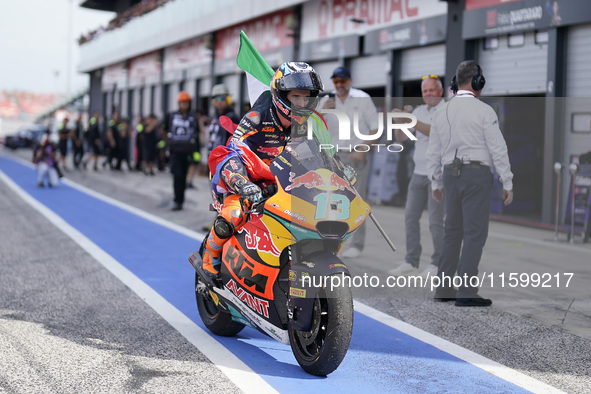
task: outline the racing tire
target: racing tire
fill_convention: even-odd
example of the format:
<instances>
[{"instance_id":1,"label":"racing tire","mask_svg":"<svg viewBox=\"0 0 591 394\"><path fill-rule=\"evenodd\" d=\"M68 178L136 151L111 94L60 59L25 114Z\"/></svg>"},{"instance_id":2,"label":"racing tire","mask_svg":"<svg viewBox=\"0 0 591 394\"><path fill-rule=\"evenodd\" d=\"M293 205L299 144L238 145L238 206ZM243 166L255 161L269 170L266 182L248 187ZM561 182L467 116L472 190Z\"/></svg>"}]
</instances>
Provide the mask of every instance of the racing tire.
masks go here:
<instances>
[{"instance_id":1,"label":"racing tire","mask_svg":"<svg viewBox=\"0 0 591 394\"><path fill-rule=\"evenodd\" d=\"M201 293L197 290L200 279L197 273L195 277L196 301L200 317L207 328L213 333L220 336L230 337L236 335L245 327L244 324L234 321L229 313L225 312L219 310L209 291Z\"/></svg>"},{"instance_id":2,"label":"racing tire","mask_svg":"<svg viewBox=\"0 0 591 394\"><path fill-rule=\"evenodd\" d=\"M308 373L318 376L326 376L337 369L347 353L352 333L353 321L353 301L350 286L341 286L331 290L328 286L319 292L315 299L311 327L310 331L301 331L293 329L290 324L289 330L290 344L294 355L300 366Z\"/></svg>"}]
</instances>

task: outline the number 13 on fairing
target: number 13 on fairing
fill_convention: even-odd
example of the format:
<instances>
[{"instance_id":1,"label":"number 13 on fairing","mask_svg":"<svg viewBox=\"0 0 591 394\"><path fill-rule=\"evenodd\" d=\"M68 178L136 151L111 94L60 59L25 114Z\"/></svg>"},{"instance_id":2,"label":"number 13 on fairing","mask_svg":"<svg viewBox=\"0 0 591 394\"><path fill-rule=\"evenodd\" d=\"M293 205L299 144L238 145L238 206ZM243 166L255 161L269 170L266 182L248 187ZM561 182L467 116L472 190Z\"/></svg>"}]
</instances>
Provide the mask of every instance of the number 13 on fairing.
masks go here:
<instances>
[{"instance_id":1,"label":"number 13 on fairing","mask_svg":"<svg viewBox=\"0 0 591 394\"><path fill-rule=\"evenodd\" d=\"M312 199L316 202L316 211L315 218L316 220L325 219L334 219L341 220L348 219L350 215L350 200L343 195L330 193L324 193L316 196Z\"/></svg>"}]
</instances>

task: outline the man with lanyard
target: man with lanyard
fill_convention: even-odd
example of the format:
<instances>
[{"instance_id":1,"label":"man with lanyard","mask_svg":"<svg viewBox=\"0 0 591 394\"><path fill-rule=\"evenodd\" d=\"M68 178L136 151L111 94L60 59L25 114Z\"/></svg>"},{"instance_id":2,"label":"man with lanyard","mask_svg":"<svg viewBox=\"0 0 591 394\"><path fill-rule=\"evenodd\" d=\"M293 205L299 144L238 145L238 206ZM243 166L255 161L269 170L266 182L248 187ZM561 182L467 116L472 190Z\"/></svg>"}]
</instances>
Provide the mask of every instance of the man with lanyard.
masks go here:
<instances>
[{"instance_id":1,"label":"man with lanyard","mask_svg":"<svg viewBox=\"0 0 591 394\"><path fill-rule=\"evenodd\" d=\"M428 176L428 166L426 154L429 142L429 138L432 120L435 112L444 105L443 96L443 85L438 76L430 74L423 77L421 85L422 98L425 104L415 108L412 113L418 120L414 128L416 137L414 153L414 171L409 184L405 210L406 254L405 259L398 267L388 272L394 276L402 276L418 274L418 270L422 249L420 241L420 219L424 210L428 207L429 219L429 226L432 237L434 251L431 260L431 264L422 272L422 276L428 275L432 276L436 275L444 236L444 203L435 201L432 196L431 182ZM409 137L399 129L395 129L395 137L398 142L406 141ZM394 108L394 112L400 110Z\"/></svg>"},{"instance_id":2,"label":"man with lanyard","mask_svg":"<svg viewBox=\"0 0 591 394\"><path fill-rule=\"evenodd\" d=\"M242 119L227 146L221 145L215 148L211 153L208 164L212 175L212 191L223 198L223 205L220 213L217 217L207 239L203 252L203 270L207 275L214 276L218 274L223 245L231 236L242 228L248 219L240 202L241 196L251 203L259 202L263 197L261 187L266 188L266 182L274 183L274 178L269 168L269 163L282 152L290 137L292 123L303 125L312 109L316 108L318 94L323 88L320 78L314 69L305 62L288 62L281 65L276 72L270 84L271 91L266 91L257 99L252 108Z\"/></svg>"},{"instance_id":3,"label":"man with lanyard","mask_svg":"<svg viewBox=\"0 0 591 394\"><path fill-rule=\"evenodd\" d=\"M166 138L170 153L171 172L173 176L174 202L172 210L177 211L182 210L185 197L186 184L187 174L193 153L200 151L200 145L197 120L194 113L191 112L191 98L187 92L181 91L177 98L179 109L178 111L167 114L161 125L162 133Z\"/></svg>"},{"instance_id":4,"label":"man with lanyard","mask_svg":"<svg viewBox=\"0 0 591 394\"><path fill-rule=\"evenodd\" d=\"M486 82L480 66L473 61L464 61L457 67L456 75L452 81L452 90L457 91L457 95L434 114L427 154L429 175L432 180L432 196L437 201L443 201L444 191L446 212L444 241L438 272L441 284L437 289L434 297L437 302L454 301L456 306L488 306L492 304L492 300L481 298L477 293L479 287L470 279L478 275L478 267L488 233L493 177L490 166L494 165L503 185L503 198L505 206L511 204L513 197L512 175L506 144L499 127L498 116L492 108L478 99ZM456 271L463 281L456 292L452 284Z\"/></svg>"},{"instance_id":5,"label":"man with lanyard","mask_svg":"<svg viewBox=\"0 0 591 394\"><path fill-rule=\"evenodd\" d=\"M354 123L354 114L358 115L359 132L364 135L372 135L376 133L378 128L378 115L376 107L368 94L358 89L352 88L353 79L349 70L344 67L337 67L331 77L336 90L321 102L320 107L324 109L335 109L344 113L348 116L351 126L351 140L345 141L340 141L338 136L339 126L336 116L328 114L323 115L333 140L333 144L340 146L338 154L344 164L352 167L357 175L356 189L364 200L367 198L367 189L370 167L370 152L356 151L353 146L366 143L355 135L353 131ZM341 253L341 257L352 258L358 257L364 248L366 229L365 222L353 235L347 243L347 249Z\"/></svg>"}]
</instances>

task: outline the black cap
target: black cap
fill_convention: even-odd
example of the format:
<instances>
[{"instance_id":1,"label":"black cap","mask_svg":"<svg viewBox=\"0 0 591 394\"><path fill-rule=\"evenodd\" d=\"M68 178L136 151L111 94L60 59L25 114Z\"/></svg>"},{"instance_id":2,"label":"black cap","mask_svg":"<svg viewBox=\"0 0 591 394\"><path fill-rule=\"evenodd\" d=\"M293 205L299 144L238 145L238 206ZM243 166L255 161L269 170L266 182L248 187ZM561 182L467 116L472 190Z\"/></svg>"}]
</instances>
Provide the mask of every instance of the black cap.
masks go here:
<instances>
[{"instance_id":1,"label":"black cap","mask_svg":"<svg viewBox=\"0 0 591 394\"><path fill-rule=\"evenodd\" d=\"M349 79L351 78L351 74L349 70L345 67L339 67L335 69L331 77L331 79L334 79L335 77L339 77L347 79Z\"/></svg>"}]
</instances>

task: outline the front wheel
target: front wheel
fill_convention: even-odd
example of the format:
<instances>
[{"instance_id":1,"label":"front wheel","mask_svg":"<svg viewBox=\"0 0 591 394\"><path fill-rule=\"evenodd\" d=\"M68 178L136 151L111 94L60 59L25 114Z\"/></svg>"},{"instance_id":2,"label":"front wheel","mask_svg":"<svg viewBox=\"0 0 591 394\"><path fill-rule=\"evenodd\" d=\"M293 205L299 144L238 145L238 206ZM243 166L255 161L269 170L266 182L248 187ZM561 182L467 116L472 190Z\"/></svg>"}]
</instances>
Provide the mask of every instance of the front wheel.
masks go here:
<instances>
[{"instance_id":1,"label":"front wheel","mask_svg":"<svg viewBox=\"0 0 591 394\"><path fill-rule=\"evenodd\" d=\"M289 326L290 342L293 353L300 366L308 373L318 376L325 376L336 370L346 355L351 338L353 322L353 301L350 287L341 286L331 290L328 286L319 292L314 302L312 322L310 331L298 331Z\"/></svg>"},{"instance_id":2,"label":"front wheel","mask_svg":"<svg viewBox=\"0 0 591 394\"><path fill-rule=\"evenodd\" d=\"M209 290L202 291L204 285L200 283L200 279L198 274L196 274L195 279L196 300L199 313L203 322L208 329L216 335L229 337L238 334L244 327L244 325L233 320L230 314L219 310Z\"/></svg>"}]
</instances>

